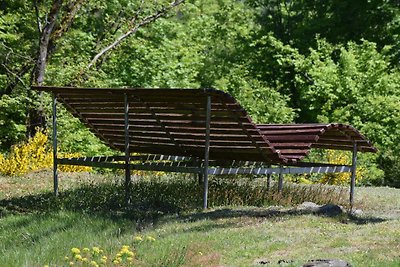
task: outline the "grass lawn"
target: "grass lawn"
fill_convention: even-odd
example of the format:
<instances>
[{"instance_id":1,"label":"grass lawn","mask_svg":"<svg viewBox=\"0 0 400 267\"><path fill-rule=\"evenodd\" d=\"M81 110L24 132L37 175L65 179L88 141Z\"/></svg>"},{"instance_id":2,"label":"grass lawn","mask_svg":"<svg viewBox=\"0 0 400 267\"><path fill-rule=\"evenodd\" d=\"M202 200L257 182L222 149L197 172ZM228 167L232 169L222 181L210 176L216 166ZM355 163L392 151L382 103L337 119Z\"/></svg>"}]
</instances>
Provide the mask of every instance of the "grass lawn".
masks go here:
<instances>
[{"instance_id":1,"label":"grass lawn","mask_svg":"<svg viewBox=\"0 0 400 267\"><path fill-rule=\"evenodd\" d=\"M299 266L310 259L333 258L346 260L355 266L400 266L400 190L391 188L356 188L356 208L361 209L363 213L356 216L340 215L332 218L308 213L304 214L293 212L294 202L261 203L234 192L242 191L245 186L236 184L237 188L219 183L214 183L214 189L210 191L210 200L213 207L204 212L196 208L201 206L201 188L191 180L177 177L169 180L151 179L135 184L131 206L123 206L123 189L117 182L122 176L87 174L60 174L60 196L57 200L51 195L52 185L51 171L32 173L24 177L0 177L0 266L69 266L71 260L77 266L90 266L90 261L95 260L99 265L102 256L107 256L107 266L126 266L128 260L122 256L123 262L116 265L111 262L125 244L135 253L133 262L135 266ZM80 248L82 256L88 258L88 262L74 261L71 250L75 247ZM104 251L99 255L93 252L91 247L98 247ZM248 194L261 198L260 192L248 190ZM237 199L229 203L217 200L224 198ZM91 252L82 252L87 247Z\"/></svg>"}]
</instances>

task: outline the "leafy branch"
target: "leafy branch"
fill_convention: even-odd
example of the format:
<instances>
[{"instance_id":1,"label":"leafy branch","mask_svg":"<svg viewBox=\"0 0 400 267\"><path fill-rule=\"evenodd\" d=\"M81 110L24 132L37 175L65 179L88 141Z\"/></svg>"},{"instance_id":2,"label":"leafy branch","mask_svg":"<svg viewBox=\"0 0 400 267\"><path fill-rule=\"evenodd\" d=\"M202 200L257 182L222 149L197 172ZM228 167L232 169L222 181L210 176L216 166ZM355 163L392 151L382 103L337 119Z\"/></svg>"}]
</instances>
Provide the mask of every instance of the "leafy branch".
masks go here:
<instances>
[{"instance_id":1,"label":"leafy branch","mask_svg":"<svg viewBox=\"0 0 400 267\"><path fill-rule=\"evenodd\" d=\"M142 11L142 8L144 1L142 0L140 7L133 18L131 19L129 24L133 26L127 31L121 35L117 38L110 44L104 48L94 56L90 63L88 64L87 69L89 69L94 66L99 59L111 50L115 48L125 39L131 35L137 32L141 27L145 26L150 23L165 15L168 11L184 2L184 0L176 0L172 2L167 6L165 6L151 15L147 16L137 23L136 21ZM80 74L83 75L83 72Z\"/></svg>"}]
</instances>

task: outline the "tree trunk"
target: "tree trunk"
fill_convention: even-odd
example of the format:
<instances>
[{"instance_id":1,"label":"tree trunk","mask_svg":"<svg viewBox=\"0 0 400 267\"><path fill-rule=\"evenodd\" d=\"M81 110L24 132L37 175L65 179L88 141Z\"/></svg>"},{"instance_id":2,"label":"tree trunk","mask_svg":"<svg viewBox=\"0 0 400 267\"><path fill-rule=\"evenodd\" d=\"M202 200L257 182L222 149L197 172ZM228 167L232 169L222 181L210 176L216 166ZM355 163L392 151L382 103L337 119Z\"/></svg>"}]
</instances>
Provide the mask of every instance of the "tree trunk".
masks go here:
<instances>
[{"instance_id":1,"label":"tree trunk","mask_svg":"<svg viewBox=\"0 0 400 267\"><path fill-rule=\"evenodd\" d=\"M34 70L33 75L33 84L38 85L43 85L45 74L46 67L49 54L48 53L50 49L49 44L50 38L54 30L58 15L60 12L62 6L63 0L53 0L52 6L50 11L47 17L46 23L42 29L38 26L39 34L40 34L39 45L37 60ZM39 107L37 104L31 103L28 106L27 134L28 137L33 137L36 133L38 129L46 129L46 119L43 111L42 98L42 92L39 95ZM33 92L31 92L27 95L33 97Z\"/></svg>"}]
</instances>

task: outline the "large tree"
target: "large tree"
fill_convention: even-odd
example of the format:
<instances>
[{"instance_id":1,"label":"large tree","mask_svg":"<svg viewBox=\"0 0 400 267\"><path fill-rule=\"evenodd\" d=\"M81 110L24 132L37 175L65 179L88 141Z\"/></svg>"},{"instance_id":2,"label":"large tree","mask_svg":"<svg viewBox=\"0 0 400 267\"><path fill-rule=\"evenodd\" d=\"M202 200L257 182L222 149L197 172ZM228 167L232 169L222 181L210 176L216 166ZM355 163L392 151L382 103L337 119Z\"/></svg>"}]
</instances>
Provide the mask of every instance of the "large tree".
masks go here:
<instances>
[{"instance_id":1,"label":"large tree","mask_svg":"<svg viewBox=\"0 0 400 267\"><path fill-rule=\"evenodd\" d=\"M184 0L165 1L123 0L106 1L74 0L65 1L61 0L40 0L27 1L11 0L0 5L0 51L4 53L0 57L0 81L3 89L1 95L11 95L20 89L21 84L24 88L24 95L26 100L27 130L28 136L33 136L37 127L45 127L42 98L30 90L30 85L43 85L46 81L46 70L49 62L54 54L63 49L63 41L71 37L70 32L79 29L80 34L91 40L89 56L81 55L86 62L76 74L73 80L66 80L60 84L79 84L81 78L89 79L87 70L104 61L109 53L129 37L133 35L141 28L168 14L170 10L182 4ZM76 43L75 51L79 51L80 44ZM74 28L75 22L79 26Z\"/></svg>"}]
</instances>

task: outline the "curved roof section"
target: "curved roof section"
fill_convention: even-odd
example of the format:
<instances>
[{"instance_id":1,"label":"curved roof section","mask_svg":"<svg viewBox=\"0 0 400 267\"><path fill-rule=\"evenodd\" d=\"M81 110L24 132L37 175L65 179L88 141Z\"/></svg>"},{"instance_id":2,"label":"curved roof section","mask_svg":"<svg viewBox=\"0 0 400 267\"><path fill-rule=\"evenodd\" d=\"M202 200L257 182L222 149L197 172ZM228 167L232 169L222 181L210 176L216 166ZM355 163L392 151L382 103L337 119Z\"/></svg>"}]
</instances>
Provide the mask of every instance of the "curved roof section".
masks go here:
<instances>
[{"instance_id":1,"label":"curved roof section","mask_svg":"<svg viewBox=\"0 0 400 267\"><path fill-rule=\"evenodd\" d=\"M177 155L204 158L206 111L206 97L211 96L210 155L210 160L231 160L262 161L268 163L294 163L302 159L312 147L351 150L353 140L358 142L360 151L375 151L371 144L353 127L340 124L281 124L258 125L254 124L241 105L230 95L222 91L211 89L159 89L125 88L121 89L105 88L42 87L34 87L34 89L54 93L63 104L74 116L78 118L98 137L111 147L124 152L124 98L126 94L129 105L129 131L130 151L140 153Z\"/></svg>"},{"instance_id":2,"label":"curved roof section","mask_svg":"<svg viewBox=\"0 0 400 267\"><path fill-rule=\"evenodd\" d=\"M330 123L328 124L268 124L256 125L260 130L261 134L267 138L272 146L281 153L282 156L290 160L300 160L308 154L312 148L343 150L353 151L353 142L357 142L357 150L363 152L376 152L376 148L356 129L352 126L338 123Z\"/></svg>"}]
</instances>

